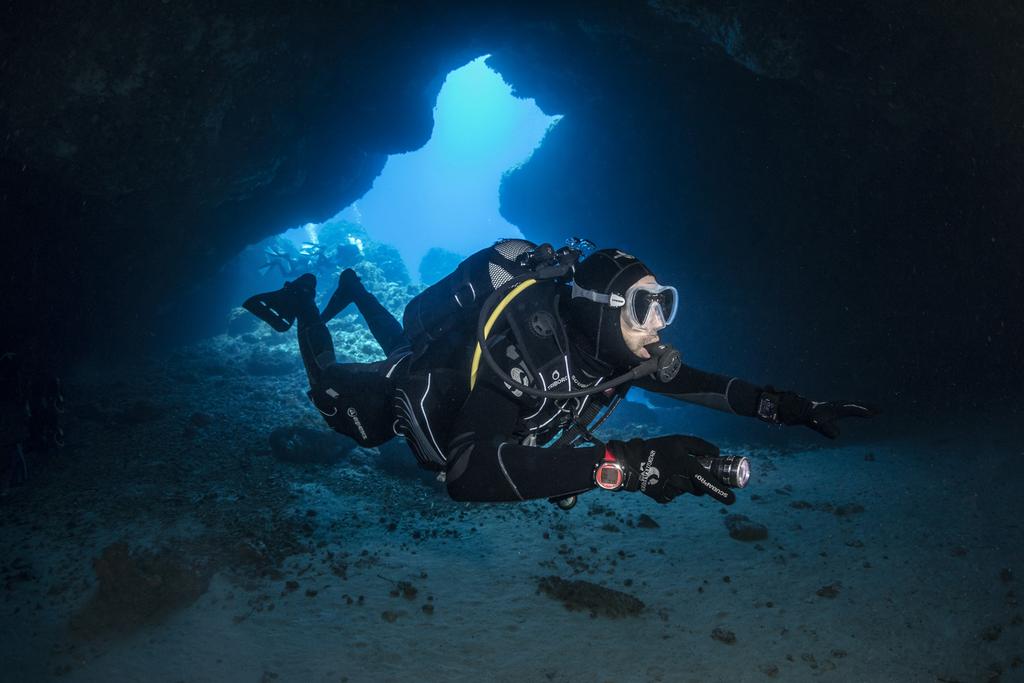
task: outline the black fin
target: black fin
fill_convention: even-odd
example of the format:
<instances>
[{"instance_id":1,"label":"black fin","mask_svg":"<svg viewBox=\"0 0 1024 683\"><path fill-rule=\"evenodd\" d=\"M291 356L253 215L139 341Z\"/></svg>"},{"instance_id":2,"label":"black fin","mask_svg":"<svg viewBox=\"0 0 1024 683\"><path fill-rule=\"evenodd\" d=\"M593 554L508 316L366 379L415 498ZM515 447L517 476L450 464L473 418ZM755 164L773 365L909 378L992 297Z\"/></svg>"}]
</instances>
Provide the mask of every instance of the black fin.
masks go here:
<instances>
[{"instance_id":1,"label":"black fin","mask_svg":"<svg viewBox=\"0 0 1024 683\"><path fill-rule=\"evenodd\" d=\"M275 330L279 332L287 332L295 321L295 314L289 310L290 293L283 288L276 291L257 294L246 300L241 306L268 324Z\"/></svg>"},{"instance_id":2,"label":"black fin","mask_svg":"<svg viewBox=\"0 0 1024 683\"><path fill-rule=\"evenodd\" d=\"M361 281L353 269L344 269L340 275L338 287L329 300L321 314L321 320L325 324L331 320L353 301L357 292L362 288Z\"/></svg>"},{"instance_id":3,"label":"black fin","mask_svg":"<svg viewBox=\"0 0 1024 683\"><path fill-rule=\"evenodd\" d=\"M285 332L292 326L299 314L307 315L311 310L315 318L316 308L314 300L317 280L313 274L306 273L292 281L286 282L281 289L252 296L243 303L243 307L267 323L278 332Z\"/></svg>"}]
</instances>

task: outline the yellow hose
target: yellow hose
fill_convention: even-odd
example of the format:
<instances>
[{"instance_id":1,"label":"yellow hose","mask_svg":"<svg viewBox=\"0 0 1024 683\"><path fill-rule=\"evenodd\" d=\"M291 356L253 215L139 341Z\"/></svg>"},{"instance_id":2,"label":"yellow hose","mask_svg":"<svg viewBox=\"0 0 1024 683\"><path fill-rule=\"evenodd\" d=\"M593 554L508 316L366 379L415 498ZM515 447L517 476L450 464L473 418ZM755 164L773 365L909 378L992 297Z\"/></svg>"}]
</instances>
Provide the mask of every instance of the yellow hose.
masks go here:
<instances>
[{"instance_id":1,"label":"yellow hose","mask_svg":"<svg viewBox=\"0 0 1024 683\"><path fill-rule=\"evenodd\" d=\"M537 283L537 279L528 279L516 287L507 295L502 300L489 317L484 328L484 339L486 339L493 325L505 308L517 295L530 286ZM470 380L470 390L474 388L482 352L479 340L476 345L472 361Z\"/></svg>"}]
</instances>

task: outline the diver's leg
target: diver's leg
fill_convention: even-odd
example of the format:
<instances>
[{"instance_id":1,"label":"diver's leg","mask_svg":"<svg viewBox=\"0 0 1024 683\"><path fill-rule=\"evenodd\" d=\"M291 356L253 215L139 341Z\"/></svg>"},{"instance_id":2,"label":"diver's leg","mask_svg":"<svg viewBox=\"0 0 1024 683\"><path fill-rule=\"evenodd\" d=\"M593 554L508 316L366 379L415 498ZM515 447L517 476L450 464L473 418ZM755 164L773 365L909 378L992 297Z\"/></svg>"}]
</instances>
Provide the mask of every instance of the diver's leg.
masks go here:
<instances>
[{"instance_id":1,"label":"diver's leg","mask_svg":"<svg viewBox=\"0 0 1024 683\"><path fill-rule=\"evenodd\" d=\"M332 338L325 324L317 317L316 321L308 325L298 324L298 341L300 353L309 379L310 386L316 385L320 380L325 369L337 363Z\"/></svg>"},{"instance_id":2,"label":"diver's leg","mask_svg":"<svg viewBox=\"0 0 1024 683\"><path fill-rule=\"evenodd\" d=\"M386 355L390 355L398 346L407 343L400 322L370 293L363 289L354 300L375 339Z\"/></svg>"},{"instance_id":3,"label":"diver's leg","mask_svg":"<svg viewBox=\"0 0 1024 683\"><path fill-rule=\"evenodd\" d=\"M315 386L319 382L323 370L336 362L332 339L315 304L316 278L311 274L304 274L295 280L287 283L279 290L255 295L245 302L244 307L265 321L278 331L287 331L293 323L297 323L299 349L311 386Z\"/></svg>"},{"instance_id":4,"label":"diver's leg","mask_svg":"<svg viewBox=\"0 0 1024 683\"><path fill-rule=\"evenodd\" d=\"M317 386L321 382L324 371L337 363L331 335L326 325L321 319L320 313L315 304L315 277L311 287L301 290L301 299L295 303L298 345L311 387Z\"/></svg>"},{"instance_id":5,"label":"diver's leg","mask_svg":"<svg viewBox=\"0 0 1024 683\"><path fill-rule=\"evenodd\" d=\"M339 277L338 287L328 301L321 313L322 320L326 323L333 319L353 301L355 291L362 288L359 278L353 270L349 268L343 270Z\"/></svg>"},{"instance_id":6,"label":"diver's leg","mask_svg":"<svg viewBox=\"0 0 1024 683\"><path fill-rule=\"evenodd\" d=\"M391 365L381 361L369 364L339 363L326 367L320 376L320 383L311 387L308 394L328 425L336 431L352 438L360 445L366 447L375 447L395 437L391 392L385 370Z\"/></svg>"},{"instance_id":7,"label":"diver's leg","mask_svg":"<svg viewBox=\"0 0 1024 683\"><path fill-rule=\"evenodd\" d=\"M351 302L355 303L375 339L387 356L399 346L406 343L401 324L371 293L364 288L355 272L351 269L345 269L340 275L338 289L332 297L321 316L325 321L330 319Z\"/></svg>"}]
</instances>

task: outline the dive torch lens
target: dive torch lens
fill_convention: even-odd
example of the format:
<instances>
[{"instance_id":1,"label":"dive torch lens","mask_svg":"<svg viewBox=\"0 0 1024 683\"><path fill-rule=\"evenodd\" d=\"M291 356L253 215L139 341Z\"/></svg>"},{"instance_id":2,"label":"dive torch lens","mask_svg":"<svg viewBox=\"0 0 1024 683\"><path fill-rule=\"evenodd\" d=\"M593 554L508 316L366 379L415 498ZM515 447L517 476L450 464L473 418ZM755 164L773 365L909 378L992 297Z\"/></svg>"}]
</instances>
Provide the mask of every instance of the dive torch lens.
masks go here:
<instances>
[{"instance_id":1,"label":"dive torch lens","mask_svg":"<svg viewBox=\"0 0 1024 683\"><path fill-rule=\"evenodd\" d=\"M740 456L731 456L737 458L737 461L735 469L735 478L736 482L735 486L738 488L745 488L750 478L750 466L747 458Z\"/></svg>"},{"instance_id":2,"label":"dive torch lens","mask_svg":"<svg viewBox=\"0 0 1024 683\"><path fill-rule=\"evenodd\" d=\"M705 456L697 458L705 468L731 488L744 488L748 484L750 476L750 469L749 460L743 456Z\"/></svg>"}]
</instances>

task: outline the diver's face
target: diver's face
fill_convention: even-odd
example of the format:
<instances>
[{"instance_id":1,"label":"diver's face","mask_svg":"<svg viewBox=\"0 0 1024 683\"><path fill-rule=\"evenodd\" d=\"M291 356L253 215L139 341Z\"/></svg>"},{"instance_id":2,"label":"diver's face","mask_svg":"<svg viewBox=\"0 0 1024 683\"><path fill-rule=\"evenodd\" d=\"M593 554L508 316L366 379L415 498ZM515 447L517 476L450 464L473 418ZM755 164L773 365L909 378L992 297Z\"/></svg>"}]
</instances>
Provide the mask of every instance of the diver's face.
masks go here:
<instances>
[{"instance_id":1,"label":"diver's face","mask_svg":"<svg viewBox=\"0 0 1024 683\"><path fill-rule=\"evenodd\" d=\"M657 332L665 327L665 321L655 308L649 327L642 330L635 330L627 324L620 312L620 328L626 345L634 355L644 359L650 359L650 354L644 347L649 344L661 341ZM654 285L658 284L654 276L649 275L638 280L636 284L647 284Z\"/></svg>"}]
</instances>

